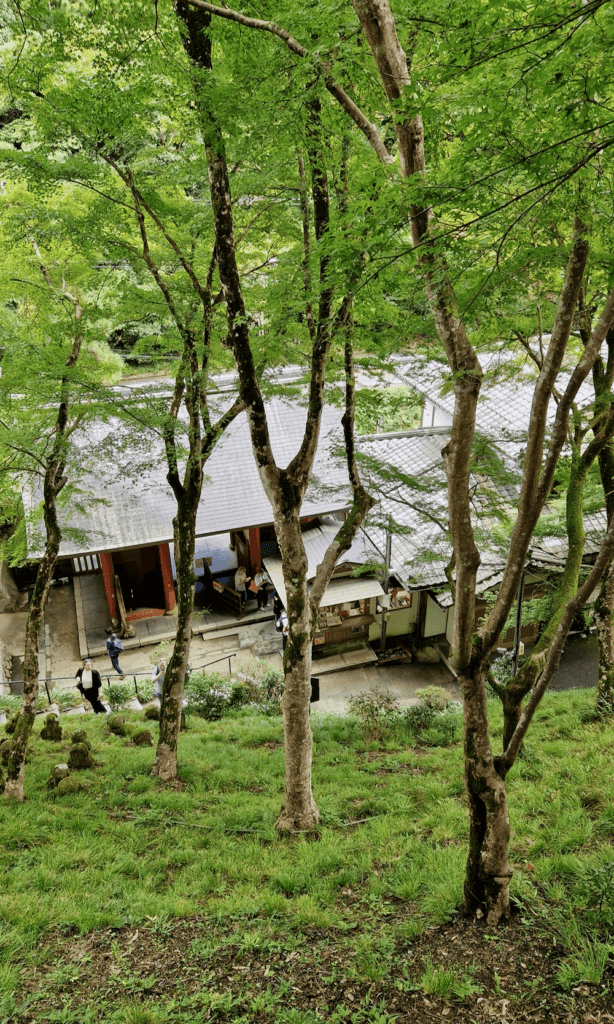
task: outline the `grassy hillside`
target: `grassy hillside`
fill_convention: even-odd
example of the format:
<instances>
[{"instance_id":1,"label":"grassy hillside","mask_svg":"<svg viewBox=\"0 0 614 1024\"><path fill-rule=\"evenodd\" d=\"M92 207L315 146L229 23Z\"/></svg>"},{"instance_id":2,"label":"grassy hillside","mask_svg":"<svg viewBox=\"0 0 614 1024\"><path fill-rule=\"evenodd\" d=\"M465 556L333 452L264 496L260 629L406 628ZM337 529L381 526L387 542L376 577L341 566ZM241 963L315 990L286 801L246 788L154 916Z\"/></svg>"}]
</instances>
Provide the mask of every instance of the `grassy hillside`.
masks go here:
<instances>
[{"instance_id":1,"label":"grassy hillside","mask_svg":"<svg viewBox=\"0 0 614 1024\"><path fill-rule=\"evenodd\" d=\"M614 724L587 721L595 694L584 691L547 696L522 758L509 777L515 917L512 924L490 936L482 923L459 920L467 828L460 745L448 718L444 728L412 733L403 724L382 744L364 742L356 720L314 717L314 790L323 817L320 833L278 840L273 829L283 790L282 728L280 719L239 715L213 723L192 719L181 739L181 787L167 790L149 775L154 751L109 733L103 718L63 718L66 739L57 744L33 738L24 805L0 807L0 855L2 859L0 1021L153 1023L164 1021L290 1022L492 1020L495 1013L548 1008L549 1020L566 1020L571 1004L594 1014L610 1008L610 935L614 918ZM97 765L78 774L88 789L60 798L45 787L52 766L67 759L70 733L85 722ZM495 744L501 727L498 705L491 704ZM125 720L142 726L142 715L131 714Z\"/></svg>"}]
</instances>

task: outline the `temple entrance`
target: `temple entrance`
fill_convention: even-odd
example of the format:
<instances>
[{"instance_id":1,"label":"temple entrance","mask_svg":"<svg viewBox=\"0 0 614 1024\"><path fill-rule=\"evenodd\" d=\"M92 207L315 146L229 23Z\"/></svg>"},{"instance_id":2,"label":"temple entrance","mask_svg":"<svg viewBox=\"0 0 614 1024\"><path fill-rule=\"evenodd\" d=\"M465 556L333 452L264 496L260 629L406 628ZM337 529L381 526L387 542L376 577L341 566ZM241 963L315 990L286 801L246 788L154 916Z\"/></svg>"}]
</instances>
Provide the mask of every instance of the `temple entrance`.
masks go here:
<instances>
[{"instance_id":1,"label":"temple entrance","mask_svg":"<svg viewBox=\"0 0 614 1024\"><path fill-rule=\"evenodd\" d=\"M165 609L165 597L159 549L158 545L113 553L113 565L120 582L127 613L143 608Z\"/></svg>"}]
</instances>

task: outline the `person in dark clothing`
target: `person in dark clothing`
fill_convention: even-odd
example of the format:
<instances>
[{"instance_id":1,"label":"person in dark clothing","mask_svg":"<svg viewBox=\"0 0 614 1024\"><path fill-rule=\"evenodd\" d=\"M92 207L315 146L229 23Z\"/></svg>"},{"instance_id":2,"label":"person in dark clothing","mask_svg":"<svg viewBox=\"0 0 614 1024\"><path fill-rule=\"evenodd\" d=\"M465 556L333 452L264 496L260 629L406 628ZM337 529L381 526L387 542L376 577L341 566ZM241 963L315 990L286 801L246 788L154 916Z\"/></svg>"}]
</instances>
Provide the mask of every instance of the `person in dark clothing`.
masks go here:
<instances>
[{"instance_id":1,"label":"person in dark clothing","mask_svg":"<svg viewBox=\"0 0 614 1024\"><path fill-rule=\"evenodd\" d=\"M111 633L110 637L106 643L107 651L113 666L120 676L120 678L124 678L124 674L119 665L118 656L123 650L123 646L121 642L117 637L115 633Z\"/></svg>"},{"instance_id":2,"label":"person in dark clothing","mask_svg":"<svg viewBox=\"0 0 614 1024\"><path fill-rule=\"evenodd\" d=\"M99 700L99 695L102 685L100 674L97 670L93 668L90 659L85 659L81 668L78 669L76 676L79 680L77 684L77 688L85 699L90 703L95 713L106 713L107 709L103 703Z\"/></svg>"}]
</instances>

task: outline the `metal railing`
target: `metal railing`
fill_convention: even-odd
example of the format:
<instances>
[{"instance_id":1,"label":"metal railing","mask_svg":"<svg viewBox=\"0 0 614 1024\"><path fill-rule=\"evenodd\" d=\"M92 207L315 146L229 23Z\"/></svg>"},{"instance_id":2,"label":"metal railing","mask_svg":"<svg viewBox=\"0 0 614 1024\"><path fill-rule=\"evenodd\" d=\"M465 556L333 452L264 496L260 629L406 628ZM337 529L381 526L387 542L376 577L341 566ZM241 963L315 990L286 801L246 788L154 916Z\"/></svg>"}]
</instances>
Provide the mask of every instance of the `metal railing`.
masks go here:
<instances>
[{"instance_id":1,"label":"metal railing","mask_svg":"<svg viewBox=\"0 0 614 1024\"><path fill-rule=\"evenodd\" d=\"M138 691L137 677L144 677L151 678L151 669L142 671L124 673L122 677L118 675L113 677L109 674L104 675L100 672L101 680L106 677L106 686L110 693L111 679L120 682L127 678L131 678L134 683L135 694L138 700L142 700ZM55 677L47 679L43 679L39 678L39 689L41 683L44 685L49 705L53 704L49 689L49 683L53 684L62 681L68 681L73 682L78 678L76 675L67 677ZM236 656L236 652L224 655L192 671L200 671L220 662L228 660L228 671L231 675L231 659Z\"/></svg>"}]
</instances>

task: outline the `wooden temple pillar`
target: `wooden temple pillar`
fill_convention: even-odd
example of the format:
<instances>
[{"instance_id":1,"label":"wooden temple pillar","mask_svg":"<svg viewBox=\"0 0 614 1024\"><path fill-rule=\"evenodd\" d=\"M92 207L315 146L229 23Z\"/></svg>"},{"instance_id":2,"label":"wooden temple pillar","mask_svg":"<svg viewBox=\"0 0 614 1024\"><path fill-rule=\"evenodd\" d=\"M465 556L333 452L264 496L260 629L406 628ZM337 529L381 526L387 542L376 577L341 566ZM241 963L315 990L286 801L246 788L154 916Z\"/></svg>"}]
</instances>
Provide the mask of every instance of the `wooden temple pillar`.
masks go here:
<instances>
[{"instance_id":1,"label":"wooden temple pillar","mask_svg":"<svg viewBox=\"0 0 614 1024\"><path fill-rule=\"evenodd\" d=\"M164 589L165 607L167 615L173 614L176 604L176 598L173 580L170 553L168 543L162 543L158 545L163 584Z\"/></svg>"}]
</instances>

